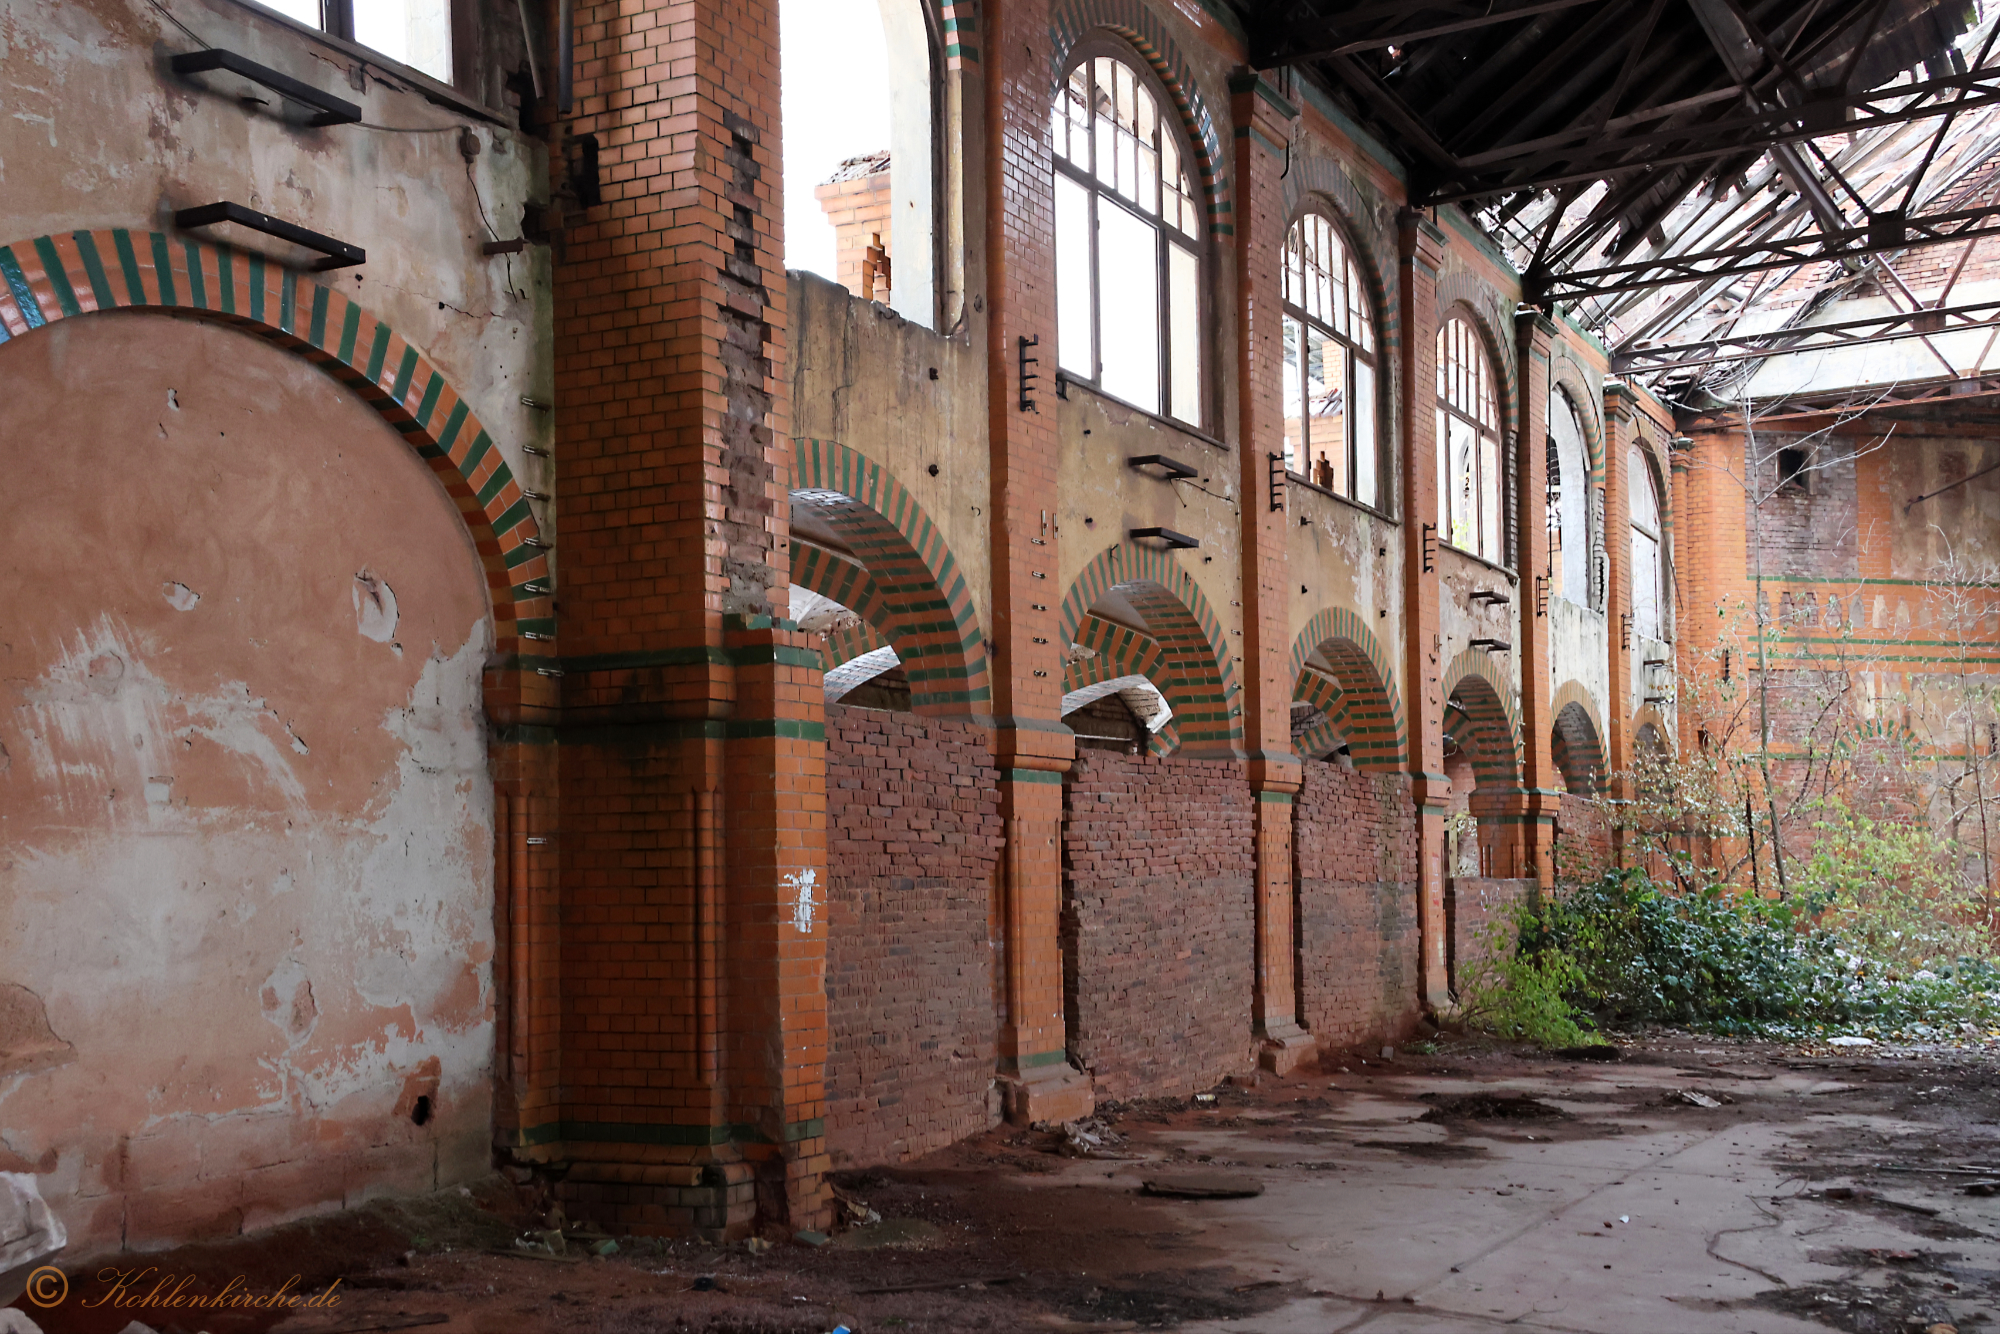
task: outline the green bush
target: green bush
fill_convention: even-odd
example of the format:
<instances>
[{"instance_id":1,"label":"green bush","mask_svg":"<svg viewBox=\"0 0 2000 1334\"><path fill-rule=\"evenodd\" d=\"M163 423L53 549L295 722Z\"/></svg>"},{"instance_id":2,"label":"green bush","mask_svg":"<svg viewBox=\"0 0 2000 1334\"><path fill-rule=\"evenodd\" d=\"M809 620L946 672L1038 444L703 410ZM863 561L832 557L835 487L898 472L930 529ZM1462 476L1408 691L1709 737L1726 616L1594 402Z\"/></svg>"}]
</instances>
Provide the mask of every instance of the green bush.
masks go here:
<instances>
[{"instance_id":1,"label":"green bush","mask_svg":"<svg viewBox=\"0 0 2000 1334\"><path fill-rule=\"evenodd\" d=\"M1614 870L1515 913L1511 943L1496 935L1488 962L1469 969L1460 997L1467 1020L1498 1033L1554 1046L1578 1043L1586 1024L1666 1023L1724 1033L1796 1033L1826 1027L1934 1030L2000 1019L2000 971L1987 959L1968 957L1945 962L1882 958L1851 931L1851 905L1833 903L1824 895L1775 901L1715 886L1678 894L1665 892L1638 869Z\"/></svg>"}]
</instances>

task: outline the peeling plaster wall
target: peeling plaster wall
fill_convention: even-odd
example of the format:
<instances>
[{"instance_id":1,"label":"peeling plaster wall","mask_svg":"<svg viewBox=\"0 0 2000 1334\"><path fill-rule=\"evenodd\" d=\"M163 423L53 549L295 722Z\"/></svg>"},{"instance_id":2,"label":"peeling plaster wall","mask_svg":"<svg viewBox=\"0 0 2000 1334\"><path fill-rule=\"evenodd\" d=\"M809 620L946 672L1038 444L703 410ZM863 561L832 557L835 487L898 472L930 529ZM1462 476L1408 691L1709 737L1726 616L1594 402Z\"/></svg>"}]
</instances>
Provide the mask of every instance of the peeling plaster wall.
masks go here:
<instances>
[{"instance_id":1,"label":"peeling plaster wall","mask_svg":"<svg viewBox=\"0 0 2000 1334\"><path fill-rule=\"evenodd\" d=\"M181 31L145 0L0 0L0 84L6 103L0 129L0 244L80 229L126 227L171 232L176 210L229 199L366 249L368 263L317 278L350 296L429 356L479 416L523 486L551 492L545 463L520 448L551 443L553 417L522 402L552 398L553 346L548 250L538 246L511 257L484 257L482 241L520 236L524 202L546 196L545 149L532 138L437 102L386 60L364 59L247 5L225 0L174 0L167 8L201 40ZM168 68L170 57L208 45L224 47L360 106L365 124L310 128L300 109L234 75L212 73L182 78ZM316 255L227 224L190 233L300 265ZM462 128L479 144L470 164L461 153ZM542 514L543 537L553 539L553 516ZM263 107L238 101L246 93L265 99Z\"/></svg>"},{"instance_id":2,"label":"peeling plaster wall","mask_svg":"<svg viewBox=\"0 0 2000 1334\"><path fill-rule=\"evenodd\" d=\"M0 599L0 1025L0 1166L37 1171L79 1254L228 1233L483 1172L490 1142L493 1025L492 798L479 687L492 636L485 587L469 535L438 481L395 432L348 391L303 361L233 329L151 315L99 315L69 321L0 347L8 410L0 425L0 534L12 574ZM427 1124L412 1119L418 1097L431 1099Z\"/></svg>"}]
</instances>

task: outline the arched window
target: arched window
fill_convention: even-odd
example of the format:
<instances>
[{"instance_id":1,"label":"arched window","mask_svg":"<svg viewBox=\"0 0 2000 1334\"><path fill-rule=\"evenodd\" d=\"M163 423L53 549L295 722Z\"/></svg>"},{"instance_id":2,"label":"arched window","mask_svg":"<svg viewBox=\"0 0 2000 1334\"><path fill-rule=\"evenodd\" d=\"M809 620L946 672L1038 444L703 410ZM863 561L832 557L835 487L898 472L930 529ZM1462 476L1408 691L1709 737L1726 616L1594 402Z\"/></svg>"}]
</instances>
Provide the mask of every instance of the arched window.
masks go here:
<instances>
[{"instance_id":1,"label":"arched window","mask_svg":"<svg viewBox=\"0 0 2000 1334\"><path fill-rule=\"evenodd\" d=\"M1639 635L1656 640L1664 640L1662 547L1658 492L1653 470L1642 449L1635 445L1628 454L1628 478L1634 627Z\"/></svg>"},{"instance_id":2,"label":"arched window","mask_svg":"<svg viewBox=\"0 0 2000 1334\"><path fill-rule=\"evenodd\" d=\"M1448 544L1498 565L1505 560L1502 472L1498 414L1493 374L1483 341L1468 319L1457 315L1448 318L1437 334L1437 424L1440 533Z\"/></svg>"},{"instance_id":3,"label":"arched window","mask_svg":"<svg viewBox=\"0 0 2000 1334\"><path fill-rule=\"evenodd\" d=\"M1378 436L1376 428L1375 344L1365 285L1346 247L1329 219L1309 213L1293 224L1285 243L1282 286L1283 308L1285 423L1284 451L1287 467L1326 488L1370 507L1378 506Z\"/></svg>"},{"instance_id":4,"label":"arched window","mask_svg":"<svg viewBox=\"0 0 2000 1334\"><path fill-rule=\"evenodd\" d=\"M1202 425L1200 208L1188 174L1188 151L1147 77L1126 62L1105 53L1087 56L1072 70L1053 112L1058 366L1068 375L1149 412L1161 413L1198 427Z\"/></svg>"},{"instance_id":5,"label":"arched window","mask_svg":"<svg viewBox=\"0 0 2000 1334\"><path fill-rule=\"evenodd\" d=\"M1552 592L1579 606L1598 606L1591 568L1594 551L1588 450L1583 423L1566 391L1552 387L1548 403L1548 500L1551 553Z\"/></svg>"}]
</instances>

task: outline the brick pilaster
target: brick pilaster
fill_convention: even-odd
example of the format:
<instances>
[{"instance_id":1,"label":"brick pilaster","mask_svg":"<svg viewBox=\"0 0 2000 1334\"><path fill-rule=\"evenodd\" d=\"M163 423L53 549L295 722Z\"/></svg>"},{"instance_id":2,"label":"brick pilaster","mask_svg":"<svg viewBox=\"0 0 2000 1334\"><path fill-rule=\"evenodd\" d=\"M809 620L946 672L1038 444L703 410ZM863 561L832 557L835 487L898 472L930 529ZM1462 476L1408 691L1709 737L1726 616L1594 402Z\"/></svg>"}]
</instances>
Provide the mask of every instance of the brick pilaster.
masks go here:
<instances>
[{"instance_id":1,"label":"brick pilaster","mask_svg":"<svg viewBox=\"0 0 2000 1334\"><path fill-rule=\"evenodd\" d=\"M1256 820L1256 963L1253 1013L1265 1067L1286 1074L1312 1049L1312 1041L1297 1022L1297 1002L1292 812L1304 773L1290 746L1289 535L1283 490L1272 504L1270 457L1280 451L1283 431L1281 294L1278 263L1287 227L1281 172L1299 111L1256 74L1245 70L1230 79L1237 193L1233 246L1237 285L1240 409L1239 483L1245 500L1241 513L1245 709L1244 726Z\"/></svg>"},{"instance_id":2,"label":"brick pilaster","mask_svg":"<svg viewBox=\"0 0 2000 1334\"><path fill-rule=\"evenodd\" d=\"M1062 806L1061 775L1075 759L1074 737L1059 719L1063 676L1056 521L1059 450L1054 393L1055 337L1052 152L1048 136L1047 73L1052 56L1046 8L1027 0L990 0L982 9L981 71L986 116L983 189L990 468L991 638L996 722L995 743L1007 848L1002 862L1006 1013L998 1046L1010 1117L1020 1122L1086 1115L1093 1105L1088 1077L1068 1068L1060 938ZM1035 407L1021 410L1021 339L1039 340Z\"/></svg>"},{"instance_id":3,"label":"brick pilaster","mask_svg":"<svg viewBox=\"0 0 2000 1334\"><path fill-rule=\"evenodd\" d=\"M1437 1011L1449 1008L1443 875L1444 817L1450 784L1443 771L1443 675L1437 521L1436 398L1437 275L1448 237L1421 214L1406 210L1399 218L1399 303L1401 418L1405 579L1404 652L1412 792L1418 815L1417 879L1420 938L1419 989L1423 1004Z\"/></svg>"},{"instance_id":4,"label":"brick pilaster","mask_svg":"<svg viewBox=\"0 0 2000 1334\"><path fill-rule=\"evenodd\" d=\"M1632 795L1628 774L1632 763L1630 729L1633 644L1637 643L1628 618L1631 612L1628 454L1636 438L1637 403L1631 391L1621 383L1609 383L1604 390L1606 438L1604 528L1607 569L1605 601L1609 647L1608 698L1605 722L1608 775L1607 796L1614 801L1627 801ZM1613 858L1623 863L1627 843L1626 832L1614 826L1612 833Z\"/></svg>"},{"instance_id":5,"label":"brick pilaster","mask_svg":"<svg viewBox=\"0 0 2000 1334\"><path fill-rule=\"evenodd\" d=\"M1547 607L1551 558L1547 518L1547 410L1550 388L1550 350L1558 326L1538 311L1522 311L1516 319L1520 401L1516 488L1521 579L1516 594L1517 640L1515 650L1520 676L1523 741L1523 792L1520 815L1521 857L1517 874L1533 876L1546 886L1554 883L1554 834L1562 798L1552 751L1553 734L1550 623Z\"/></svg>"},{"instance_id":6,"label":"brick pilaster","mask_svg":"<svg viewBox=\"0 0 2000 1334\"><path fill-rule=\"evenodd\" d=\"M788 442L776 0L586 0L576 8L577 85L568 141L595 135L603 203L569 218L555 273L558 495L564 516L561 869L564 933L560 1119L521 1132L569 1162L562 1189L599 1218L633 1230L739 1235L759 1226L806 1227L825 1221L823 1127L825 878L823 729L818 654L788 624Z\"/></svg>"}]
</instances>

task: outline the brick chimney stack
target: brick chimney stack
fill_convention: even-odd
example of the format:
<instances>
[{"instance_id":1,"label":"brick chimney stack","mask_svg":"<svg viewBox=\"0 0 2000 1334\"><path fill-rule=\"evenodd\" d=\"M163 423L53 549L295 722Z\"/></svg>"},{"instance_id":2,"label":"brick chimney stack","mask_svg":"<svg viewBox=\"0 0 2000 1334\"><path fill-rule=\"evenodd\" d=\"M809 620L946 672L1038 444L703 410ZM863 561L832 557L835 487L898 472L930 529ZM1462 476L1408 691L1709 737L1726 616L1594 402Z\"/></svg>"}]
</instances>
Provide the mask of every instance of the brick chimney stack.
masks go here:
<instances>
[{"instance_id":1,"label":"brick chimney stack","mask_svg":"<svg viewBox=\"0 0 2000 1334\"><path fill-rule=\"evenodd\" d=\"M836 231L837 279L857 296L887 303L890 295L891 218L892 214L890 152L883 150L844 161L834 175L813 192ZM871 257L870 250L879 247L880 257Z\"/></svg>"}]
</instances>

